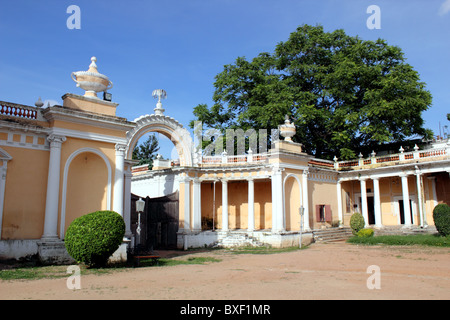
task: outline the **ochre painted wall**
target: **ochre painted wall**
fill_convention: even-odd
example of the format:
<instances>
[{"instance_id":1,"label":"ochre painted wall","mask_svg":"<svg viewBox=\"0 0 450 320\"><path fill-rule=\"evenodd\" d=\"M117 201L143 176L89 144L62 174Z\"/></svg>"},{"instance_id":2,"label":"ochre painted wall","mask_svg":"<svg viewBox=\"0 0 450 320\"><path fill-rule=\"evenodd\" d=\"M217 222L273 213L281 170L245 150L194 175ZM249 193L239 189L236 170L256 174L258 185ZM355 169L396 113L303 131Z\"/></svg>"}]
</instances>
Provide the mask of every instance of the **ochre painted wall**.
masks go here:
<instances>
[{"instance_id":1,"label":"ochre painted wall","mask_svg":"<svg viewBox=\"0 0 450 320\"><path fill-rule=\"evenodd\" d=\"M90 152L85 152L78 155L71 161L68 173L67 186L65 216L65 230L75 218L96 211L107 209L107 198L108 176L107 167L103 159L99 156Z\"/></svg>"},{"instance_id":2,"label":"ochre painted wall","mask_svg":"<svg viewBox=\"0 0 450 320\"><path fill-rule=\"evenodd\" d=\"M6 179L2 229L2 239L37 239L42 236L43 230L45 211L46 191L48 171L49 152L48 151L2 146L2 149L6 151L13 159L8 162Z\"/></svg>"}]
</instances>

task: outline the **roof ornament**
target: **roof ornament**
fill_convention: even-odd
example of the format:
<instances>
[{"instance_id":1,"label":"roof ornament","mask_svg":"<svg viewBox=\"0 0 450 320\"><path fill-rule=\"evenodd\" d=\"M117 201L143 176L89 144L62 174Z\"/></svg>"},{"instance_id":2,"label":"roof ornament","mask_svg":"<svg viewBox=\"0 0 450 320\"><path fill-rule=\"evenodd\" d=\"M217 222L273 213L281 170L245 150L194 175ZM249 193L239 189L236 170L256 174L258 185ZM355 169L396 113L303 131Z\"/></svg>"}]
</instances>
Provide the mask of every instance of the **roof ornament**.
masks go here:
<instances>
[{"instance_id":1,"label":"roof ornament","mask_svg":"<svg viewBox=\"0 0 450 320\"><path fill-rule=\"evenodd\" d=\"M153 98L158 99L158 101L154 110L154 114L157 115L164 116L164 112L165 110L162 106L161 99L165 99L167 98L167 94L165 90L161 89L157 89L152 92L152 94Z\"/></svg>"},{"instance_id":2,"label":"roof ornament","mask_svg":"<svg viewBox=\"0 0 450 320\"><path fill-rule=\"evenodd\" d=\"M286 115L284 125L280 125L279 128L281 136L283 137L285 141L289 141L292 142L292 138L290 138L296 134L296 129L294 124L290 122L288 115Z\"/></svg>"},{"instance_id":3,"label":"roof ornament","mask_svg":"<svg viewBox=\"0 0 450 320\"><path fill-rule=\"evenodd\" d=\"M71 77L77 84L76 86L81 88L86 91L84 95L86 97L94 98L98 99L97 92L105 92L113 87L113 83L109 79L108 77L98 72L96 62L97 58L92 56L88 71L82 71L72 72Z\"/></svg>"}]
</instances>

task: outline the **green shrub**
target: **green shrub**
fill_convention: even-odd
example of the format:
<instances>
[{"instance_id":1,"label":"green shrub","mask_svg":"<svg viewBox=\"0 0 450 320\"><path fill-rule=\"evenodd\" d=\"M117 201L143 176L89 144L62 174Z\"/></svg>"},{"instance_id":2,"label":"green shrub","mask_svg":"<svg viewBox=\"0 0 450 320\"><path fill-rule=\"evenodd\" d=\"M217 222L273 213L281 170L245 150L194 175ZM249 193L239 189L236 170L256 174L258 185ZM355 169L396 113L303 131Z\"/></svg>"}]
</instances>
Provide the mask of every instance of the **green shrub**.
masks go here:
<instances>
[{"instance_id":1,"label":"green shrub","mask_svg":"<svg viewBox=\"0 0 450 320\"><path fill-rule=\"evenodd\" d=\"M435 226L440 235L445 236L449 236L450 234L450 208L447 204L443 203L444 204L439 204L434 208L433 213L433 218Z\"/></svg>"},{"instance_id":2,"label":"green shrub","mask_svg":"<svg viewBox=\"0 0 450 320\"><path fill-rule=\"evenodd\" d=\"M357 235L358 231L359 231L364 228L365 224L365 222L363 216L359 213L354 213L351 217L350 222L350 226L352 230L353 235Z\"/></svg>"},{"instance_id":3,"label":"green shrub","mask_svg":"<svg viewBox=\"0 0 450 320\"><path fill-rule=\"evenodd\" d=\"M367 237L372 237L374 235L374 231L373 229L365 228L363 229L362 229L357 232L357 236L360 237L369 238Z\"/></svg>"},{"instance_id":4,"label":"green shrub","mask_svg":"<svg viewBox=\"0 0 450 320\"><path fill-rule=\"evenodd\" d=\"M80 217L74 220L70 225L67 230L65 238L65 245L69 255L79 263L83 263L90 267L97 267L104 266L107 262L108 258L116 251L122 242L125 231L125 224L123 219L118 213L111 211L97 211Z\"/></svg>"}]
</instances>

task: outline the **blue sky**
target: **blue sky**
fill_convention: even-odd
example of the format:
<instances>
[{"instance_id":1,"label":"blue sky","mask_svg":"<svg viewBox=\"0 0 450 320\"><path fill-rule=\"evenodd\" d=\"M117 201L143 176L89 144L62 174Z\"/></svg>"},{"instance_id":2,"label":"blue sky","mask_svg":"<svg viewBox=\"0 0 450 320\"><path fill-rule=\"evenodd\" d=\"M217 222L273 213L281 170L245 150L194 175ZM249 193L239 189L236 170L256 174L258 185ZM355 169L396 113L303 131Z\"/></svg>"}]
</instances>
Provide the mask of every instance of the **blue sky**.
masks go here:
<instances>
[{"instance_id":1,"label":"blue sky","mask_svg":"<svg viewBox=\"0 0 450 320\"><path fill-rule=\"evenodd\" d=\"M450 112L450 0L369 0L214 0L116 1L74 1L56 0L50 1L0 0L0 100L33 106L39 95L44 100L54 100L60 104L65 93L84 94L83 90L76 87L70 76L73 71L87 70L92 56L97 56L98 71L109 77L114 84L112 91L113 101L119 103L117 115L132 120L144 114L152 114L156 103L151 94L154 89L165 89L168 96L163 102L165 113L186 126L193 118L192 109L203 102L211 106L214 76L222 71L224 65L233 63L239 55L251 59L261 52L272 52L278 42L284 41L302 24L322 24L327 32L342 28L347 34L367 40L386 39L389 44L399 46L433 96L433 106L423 114L426 126L439 135L439 126L449 125L445 115ZM368 29L365 23L370 16L366 11L369 5L378 5L381 11L381 29ZM66 12L69 5L78 5L81 11L81 29L68 29L66 23L71 14Z\"/></svg>"}]
</instances>

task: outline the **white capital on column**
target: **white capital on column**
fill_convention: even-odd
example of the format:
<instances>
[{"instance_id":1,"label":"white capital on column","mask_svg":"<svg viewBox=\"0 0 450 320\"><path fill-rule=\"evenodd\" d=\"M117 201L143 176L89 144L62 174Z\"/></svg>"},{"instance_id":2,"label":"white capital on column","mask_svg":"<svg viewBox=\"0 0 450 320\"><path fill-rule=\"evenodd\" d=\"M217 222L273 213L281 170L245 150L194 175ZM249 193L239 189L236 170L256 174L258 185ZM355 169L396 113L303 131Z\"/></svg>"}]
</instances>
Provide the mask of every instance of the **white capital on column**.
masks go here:
<instances>
[{"instance_id":1,"label":"white capital on column","mask_svg":"<svg viewBox=\"0 0 450 320\"><path fill-rule=\"evenodd\" d=\"M49 167L47 185L46 204L45 211L44 232L42 238L51 239L57 239L58 204L59 200L60 165L61 159L61 144L66 141L66 137L52 134L47 137L47 139L50 143L50 152Z\"/></svg>"},{"instance_id":2,"label":"white capital on column","mask_svg":"<svg viewBox=\"0 0 450 320\"><path fill-rule=\"evenodd\" d=\"M226 180L222 180L222 231L228 231L228 184Z\"/></svg>"},{"instance_id":3,"label":"white capital on column","mask_svg":"<svg viewBox=\"0 0 450 320\"><path fill-rule=\"evenodd\" d=\"M362 214L364 218L366 228L369 224L368 217L368 207L367 200L366 183L366 179L368 178L360 178L361 196Z\"/></svg>"},{"instance_id":4,"label":"white capital on column","mask_svg":"<svg viewBox=\"0 0 450 320\"><path fill-rule=\"evenodd\" d=\"M123 216L124 200L124 159L125 155L126 145L122 144L115 144L115 172L114 193L113 210Z\"/></svg>"},{"instance_id":5,"label":"white capital on column","mask_svg":"<svg viewBox=\"0 0 450 320\"><path fill-rule=\"evenodd\" d=\"M381 214L381 210L380 193L379 182L379 178L376 177L371 180L373 180L374 190L374 208L375 222L375 226L378 227L382 227Z\"/></svg>"},{"instance_id":6,"label":"white capital on column","mask_svg":"<svg viewBox=\"0 0 450 320\"><path fill-rule=\"evenodd\" d=\"M254 231L255 226L254 225L254 181L252 178L248 179L248 231L250 232Z\"/></svg>"},{"instance_id":7,"label":"white capital on column","mask_svg":"<svg viewBox=\"0 0 450 320\"><path fill-rule=\"evenodd\" d=\"M302 174L302 204L304 208L304 217L303 222L304 230L306 231L310 230L309 219L309 215L308 186L308 176L309 172L308 170L304 170Z\"/></svg>"},{"instance_id":8,"label":"white capital on column","mask_svg":"<svg viewBox=\"0 0 450 320\"><path fill-rule=\"evenodd\" d=\"M401 174L402 190L403 201L404 211L403 209L404 215L404 224L408 226L412 224L411 219L410 203L409 196L408 183L408 179L406 174Z\"/></svg>"}]
</instances>

